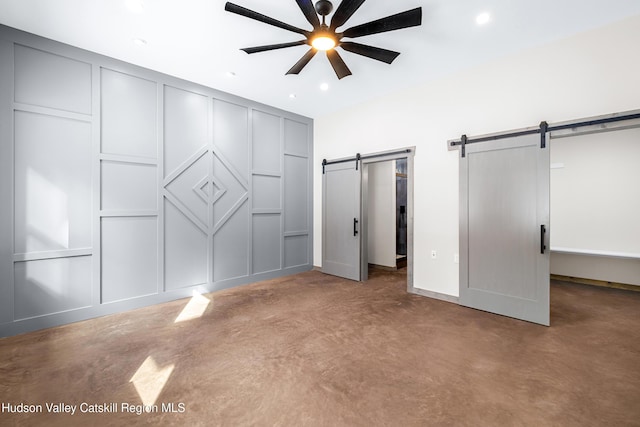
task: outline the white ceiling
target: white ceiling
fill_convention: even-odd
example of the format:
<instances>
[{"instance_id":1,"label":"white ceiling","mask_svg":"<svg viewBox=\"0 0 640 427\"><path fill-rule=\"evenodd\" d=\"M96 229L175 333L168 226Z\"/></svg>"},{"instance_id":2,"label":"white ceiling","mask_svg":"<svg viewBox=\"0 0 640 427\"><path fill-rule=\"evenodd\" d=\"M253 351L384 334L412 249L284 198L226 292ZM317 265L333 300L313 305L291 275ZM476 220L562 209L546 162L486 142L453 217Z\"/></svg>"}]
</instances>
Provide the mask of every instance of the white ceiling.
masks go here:
<instances>
[{"instance_id":1,"label":"white ceiling","mask_svg":"<svg viewBox=\"0 0 640 427\"><path fill-rule=\"evenodd\" d=\"M359 38L355 41L402 52L392 65L338 50L354 75L338 80L324 55L319 53L300 74L285 76L285 72L307 51L308 45L249 55L238 49L245 47L301 40L300 35L226 12L223 0L143 0L142 13L132 12L127 6L128 0L0 0L0 23L149 68L310 117L317 117L389 92L426 82L499 57L604 25L640 13L640 1L632 0L367 0L342 29L419 6L423 8L423 26ZM234 0L233 2L290 24L306 29L310 27L294 0ZM475 16L484 11L491 13L491 21L482 27L475 24ZM132 42L138 37L148 43L141 47ZM318 86L325 82L329 84L329 91L321 91ZM341 0L334 0L334 11ZM227 72L234 72L236 77L228 77Z\"/></svg>"}]
</instances>

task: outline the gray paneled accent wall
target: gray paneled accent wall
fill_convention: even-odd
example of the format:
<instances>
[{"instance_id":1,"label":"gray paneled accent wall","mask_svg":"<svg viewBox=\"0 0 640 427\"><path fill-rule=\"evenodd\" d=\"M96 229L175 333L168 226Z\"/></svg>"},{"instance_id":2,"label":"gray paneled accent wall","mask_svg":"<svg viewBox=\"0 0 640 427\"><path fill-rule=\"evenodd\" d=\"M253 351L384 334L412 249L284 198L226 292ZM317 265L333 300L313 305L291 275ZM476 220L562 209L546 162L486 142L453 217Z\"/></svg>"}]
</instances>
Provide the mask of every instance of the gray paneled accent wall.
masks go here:
<instances>
[{"instance_id":1,"label":"gray paneled accent wall","mask_svg":"<svg viewBox=\"0 0 640 427\"><path fill-rule=\"evenodd\" d=\"M206 292L311 269L312 120L218 91L0 25L0 337L158 303L192 295L193 291Z\"/></svg>"}]
</instances>

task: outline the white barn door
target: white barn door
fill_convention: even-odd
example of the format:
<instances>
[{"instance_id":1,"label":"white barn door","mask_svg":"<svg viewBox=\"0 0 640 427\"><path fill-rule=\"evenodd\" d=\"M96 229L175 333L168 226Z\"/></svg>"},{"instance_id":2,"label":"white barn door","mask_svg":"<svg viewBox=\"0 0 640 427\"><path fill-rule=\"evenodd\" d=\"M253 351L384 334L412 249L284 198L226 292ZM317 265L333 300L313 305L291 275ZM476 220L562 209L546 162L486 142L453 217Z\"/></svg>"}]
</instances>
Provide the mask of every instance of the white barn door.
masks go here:
<instances>
[{"instance_id":1,"label":"white barn door","mask_svg":"<svg viewBox=\"0 0 640 427\"><path fill-rule=\"evenodd\" d=\"M541 148L541 134L531 134L466 145L460 166L460 304L466 306L545 325L549 325L549 148Z\"/></svg>"}]
</instances>

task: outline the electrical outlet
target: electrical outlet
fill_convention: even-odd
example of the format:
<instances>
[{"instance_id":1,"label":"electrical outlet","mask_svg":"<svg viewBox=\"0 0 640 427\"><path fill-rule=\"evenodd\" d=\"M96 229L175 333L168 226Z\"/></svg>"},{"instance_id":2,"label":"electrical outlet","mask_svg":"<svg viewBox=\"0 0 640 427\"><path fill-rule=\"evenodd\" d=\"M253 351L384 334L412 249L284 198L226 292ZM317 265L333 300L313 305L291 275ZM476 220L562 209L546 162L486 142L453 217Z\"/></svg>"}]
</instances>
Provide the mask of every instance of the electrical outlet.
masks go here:
<instances>
[{"instance_id":1,"label":"electrical outlet","mask_svg":"<svg viewBox=\"0 0 640 427\"><path fill-rule=\"evenodd\" d=\"M454 254L454 263L457 264L459 263L459 254Z\"/></svg>"},{"instance_id":2,"label":"electrical outlet","mask_svg":"<svg viewBox=\"0 0 640 427\"><path fill-rule=\"evenodd\" d=\"M431 253L431 257L432 259L436 259L437 257L437 252L436 250L432 250Z\"/></svg>"}]
</instances>

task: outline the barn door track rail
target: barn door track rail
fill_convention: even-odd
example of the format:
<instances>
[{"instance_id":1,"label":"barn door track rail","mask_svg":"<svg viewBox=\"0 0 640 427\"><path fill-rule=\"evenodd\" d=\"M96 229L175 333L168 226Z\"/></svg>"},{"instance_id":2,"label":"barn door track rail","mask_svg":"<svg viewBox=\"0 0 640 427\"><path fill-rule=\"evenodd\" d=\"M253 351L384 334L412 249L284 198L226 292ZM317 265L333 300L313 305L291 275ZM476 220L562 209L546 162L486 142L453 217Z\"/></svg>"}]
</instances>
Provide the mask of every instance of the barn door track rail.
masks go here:
<instances>
[{"instance_id":1,"label":"barn door track rail","mask_svg":"<svg viewBox=\"0 0 640 427\"><path fill-rule=\"evenodd\" d=\"M375 154L367 155L362 156L359 152L353 157L346 158L328 161L324 158L322 162L323 171L322 169L323 175L325 172L325 166L332 164L344 163L349 162L355 161L355 168L357 171L362 160L384 157L390 156L392 155L409 153L413 150L410 149L405 149L401 150Z\"/></svg>"},{"instance_id":2,"label":"barn door track rail","mask_svg":"<svg viewBox=\"0 0 640 427\"><path fill-rule=\"evenodd\" d=\"M629 120L640 119L640 110L636 110L631 112L621 113L616 113L609 115L595 118L573 121L550 125L545 121L541 122L538 127L532 127L518 130L503 132L471 138L466 135L462 135L459 139L447 141L447 143L450 149L460 146L461 158L466 157L466 147L468 144L484 142L535 134L539 133L541 135L540 148L546 148L546 134L549 132L576 128L581 127L602 125Z\"/></svg>"}]
</instances>

